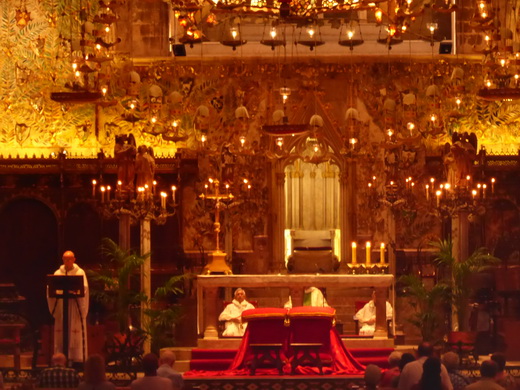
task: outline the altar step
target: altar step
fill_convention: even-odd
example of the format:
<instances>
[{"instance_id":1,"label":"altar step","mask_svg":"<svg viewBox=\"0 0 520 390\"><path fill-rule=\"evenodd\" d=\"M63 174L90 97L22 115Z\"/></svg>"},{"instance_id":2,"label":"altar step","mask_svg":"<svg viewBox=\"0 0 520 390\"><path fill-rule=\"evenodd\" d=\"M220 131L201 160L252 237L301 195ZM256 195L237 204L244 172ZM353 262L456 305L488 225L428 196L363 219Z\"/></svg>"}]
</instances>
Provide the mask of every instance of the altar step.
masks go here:
<instances>
[{"instance_id":1,"label":"altar step","mask_svg":"<svg viewBox=\"0 0 520 390\"><path fill-rule=\"evenodd\" d=\"M181 348L171 348L175 352L177 358L176 369L182 372L193 370L212 371L221 371L229 368L234 358L239 346L235 348L189 348L185 347ZM383 346L374 348L358 346L359 348L350 347L348 349L359 362L364 365L375 364L382 368L388 367L388 355L395 349L392 347L387 347Z\"/></svg>"}]
</instances>

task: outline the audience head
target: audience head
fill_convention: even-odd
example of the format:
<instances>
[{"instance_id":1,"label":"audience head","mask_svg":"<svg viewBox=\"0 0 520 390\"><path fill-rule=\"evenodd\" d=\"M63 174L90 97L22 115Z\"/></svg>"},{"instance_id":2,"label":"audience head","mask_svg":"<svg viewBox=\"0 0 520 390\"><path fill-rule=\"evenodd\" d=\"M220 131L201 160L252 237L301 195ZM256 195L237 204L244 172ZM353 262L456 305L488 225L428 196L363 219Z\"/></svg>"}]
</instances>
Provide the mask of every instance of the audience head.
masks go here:
<instances>
[{"instance_id":1,"label":"audience head","mask_svg":"<svg viewBox=\"0 0 520 390\"><path fill-rule=\"evenodd\" d=\"M444 364L448 371L452 371L458 369L460 361L459 355L454 352L450 351L449 351L442 356L442 363Z\"/></svg>"},{"instance_id":2,"label":"audience head","mask_svg":"<svg viewBox=\"0 0 520 390\"><path fill-rule=\"evenodd\" d=\"M388 356L388 360L390 368L398 367L401 360L402 354L402 353L398 351L394 351Z\"/></svg>"},{"instance_id":3,"label":"audience head","mask_svg":"<svg viewBox=\"0 0 520 390\"><path fill-rule=\"evenodd\" d=\"M244 301L246 297L246 295L245 291L241 288L237 288L234 293L234 299L240 302Z\"/></svg>"},{"instance_id":4,"label":"audience head","mask_svg":"<svg viewBox=\"0 0 520 390\"><path fill-rule=\"evenodd\" d=\"M55 353L52 357L51 361L53 366L61 366L65 367L67 362L67 360L66 356L62 353Z\"/></svg>"},{"instance_id":5,"label":"audience head","mask_svg":"<svg viewBox=\"0 0 520 390\"><path fill-rule=\"evenodd\" d=\"M370 364L366 366L366 367L364 375L364 378L366 386L373 387L377 386L380 381L381 377L381 370L378 366L373 364Z\"/></svg>"},{"instance_id":6,"label":"audience head","mask_svg":"<svg viewBox=\"0 0 520 390\"><path fill-rule=\"evenodd\" d=\"M491 356L491 360L495 362L497 365L499 374L505 370L506 363L506 359L503 353L495 353Z\"/></svg>"},{"instance_id":7,"label":"audience head","mask_svg":"<svg viewBox=\"0 0 520 390\"><path fill-rule=\"evenodd\" d=\"M145 376L156 376L157 374L158 363L158 359L156 355L152 353L147 353L149 354L144 355L142 359L142 365Z\"/></svg>"},{"instance_id":8,"label":"audience head","mask_svg":"<svg viewBox=\"0 0 520 390\"><path fill-rule=\"evenodd\" d=\"M405 366L409 363L415 361L415 356L411 353L404 353L401 357L399 364L399 368L401 372Z\"/></svg>"},{"instance_id":9,"label":"audience head","mask_svg":"<svg viewBox=\"0 0 520 390\"><path fill-rule=\"evenodd\" d=\"M105 362L104 357L98 354L94 354L89 356L86 361L84 367L84 379L86 383L91 384L97 384L106 381L105 370Z\"/></svg>"},{"instance_id":10,"label":"audience head","mask_svg":"<svg viewBox=\"0 0 520 390\"><path fill-rule=\"evenodd\" d=\"M498 372L498 366L496 362L492 360L487 360L483 362L482 363L480 369L481 377L484 378L491 378L491 379L495 378Z\"/></svg>"},{"instance_id":11,"label":"audience head","mask_svg":"<svg viewBox=\"0 0 520 390\"><path fill-rule=\"evenodd\" d=\"M441 378L441 363L439 359L435 357L428 357L423 366L423 373L420 382L422 390L433 389L431 390L442 389Z\"/></svg>"},{"instance_id":12,"label":"audience head","mask_svg":"<svg viewBox=\"0 0 520 390\"><path fill-rule=\"evenodd\" d=\"M420 357L431 357L433 354L433 346L431 343L427 342L423 342L418 346L417 355Z\"/></svg>"},{"instance_id":13,"label":"audience head","mask_svg":"<svg viewBox=\"0 0 520 390\"><path fill-rule=\"evenodd\" d=\"M171 366L173 366L174 365L176 360L176 356L174 352L170 350L166 350L168 351L164 351L161 355L160 362L160 364L165 364Z\"/></svg>"}]
</instances>

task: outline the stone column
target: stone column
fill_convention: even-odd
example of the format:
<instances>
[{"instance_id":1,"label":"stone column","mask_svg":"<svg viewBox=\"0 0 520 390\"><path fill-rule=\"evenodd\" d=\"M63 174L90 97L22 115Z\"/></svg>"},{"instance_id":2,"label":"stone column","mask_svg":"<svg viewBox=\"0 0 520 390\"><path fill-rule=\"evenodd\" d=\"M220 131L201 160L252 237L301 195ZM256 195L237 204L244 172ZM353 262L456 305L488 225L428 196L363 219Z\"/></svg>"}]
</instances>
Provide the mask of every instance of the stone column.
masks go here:
<instances>
[{"instance_id":1,"label":"stone column","mask_svg":"<svg viewBox=\"0 0 520 390\"><path fill-rule=\"evenodd\" d=\"M468 218L469 212L466 210L460 210L452 216L451 227L451 236L453 248L452 249L455 261L459 261L462 259L466 259L469 255L469 223ZM452 305L452 315L451 319L453 331L458 331L459 327L457 313Z\"/></svg>"},{"instance_id":2,"label":"stone column","mask_svg":"<svg viewBox=\"0 0 520 390\"><path fill-rule=\"evenodd\" d=\"M204 305L204 339L218 339L217 318L220 313L217 311L218 303L217 297L218 287L210 287L204 289L203 293Z\"/></svg>"},{"instance_id":3,"label":"stone column","mask_svg":"<svg viewBox=\"0 0 520 390\"><path fill-rule=\"evenodd\" d=\"M140 221L140 251L141 255L149 254L141 268L141 292L145 294L150 300L151 296L151 259L150 255L151 247L151 233L150 218L145 218ZM145 310L149 308L148 303L143 301L141 304L141 326L148 325L149 319L145 314ZM147 337L143 346L145 354L151 352L151 341L149 337Z\"/></svg>"},{"instance_id":4,"label":"stone column","mask_svg":"<svg viewBox=\"0 0 520 390\"><path fill-rule=\"evenodd\" d=\"M284 234L285 212L284 191L285 175L282 163L277 161L274 166L272 180L273 184L272 193L272 202L271 206L272 214L272 233L271 235L273 256L271 266L271 272L276 273L280 273L285 272L286 268L284 262Z\"/></svg>"},{"instance_id":5,"label":"stone column","mask_svg":"<svg viewBox=\"0 0 520 390\"><path fill-rule=\"evenodd\" d=\"M379 288L375 288L376 297L375 301L376 311L376 321L375 328L374 339L388 339L388 332L386 316L387 288Z\"/></svg>"},{"instance_id":6,"label":"stone column","mask_svg":"<svg viewBox=\"0 0 520 390\"><path fill-rule=\"evenodd\" d=\"M131 236L130 234L131 218L129 214L121 214L119 217L119 231L118 242L121 249L128 251L131 247L130 242Z\"/></svg>"},{"instance_id":7,"label":"stone column","mask_svg":"<svg viewBox=\"0 0 520 390\"><path fill-rule=\"evenodd\" d=\"M343 167L339 177L340 181L340 218L341 240L341 255L342 253L341 266L342 270L345 270L347 263L351 262L351 242L356 241L357 218L356 205L357 192L356 187L357 167L355 159L348 159L346 167Z\"/></svg>"}]
</instances>

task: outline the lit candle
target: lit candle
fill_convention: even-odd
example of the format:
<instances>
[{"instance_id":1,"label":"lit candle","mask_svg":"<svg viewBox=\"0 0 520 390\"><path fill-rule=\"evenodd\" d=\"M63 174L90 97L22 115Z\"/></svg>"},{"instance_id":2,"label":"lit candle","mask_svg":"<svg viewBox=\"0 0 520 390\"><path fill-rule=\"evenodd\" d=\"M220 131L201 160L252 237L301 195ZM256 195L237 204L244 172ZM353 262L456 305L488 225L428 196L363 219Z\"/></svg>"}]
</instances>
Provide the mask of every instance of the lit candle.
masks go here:
<instances>
[{"instance_id":1,"label":"lit candle","mask_svg":"<svg viewBox=\"0 0 520 390\"><path fill-rule=\"evenodd\" d=\"M155 194L156 192L156 187L157 183L155 180L151 183L153 184L152 189L152 194Z\"/></svg>"},{"instance_id":2,"label":"lit candle","mask_svg":"<svg viewBox=\"0 0 520 390\"><path fill-rule=\"evenodd\" d=\"M384 264L385 262L385 244L383 243L381 243L380 248L380 264Z\"/></svg>"},{"instance_id":3,"label":"lit candle","mask_svg":"<svg viewBox=\"0 0 520 390\"><path fill-rule=\"evenodd\" d=\"M468 189L470 187L471 177L472 176L468 175L466 177L466 183Z\"/></svg>"},{"instance_id":4,"label":"lit candle","mask_svg":"<svg viewBox=\"0 0 520 390\"><path fill-rule=\"evenodd\" d=\"M110 197L111 191L111 186L107 186L107 199L110 203L111 195Z\"/></svg>"},{"instance_id":5,"label":"lit candle","mask_svg":"<svg viewBox=\"0 0 520 390\"><path fill-rule=\"evenodd\" d=\"M482 197L482 186L479 182L477 185L478 196L481 197Z\"/></svg>"},{"instance_id":6,"label":"lit candle","mask_svg":"<svg viewBox=\"0 0 520 390\"><path fill-rule=\"evenodd\" d=\"M97 182L96 180L92 180L92 197L95 197L96 188Z\"/></svg>"},{"instance_id":7,"label":"lit candle","mask_svg":"<svg viewBox=\"0 0 520 390\"><path fill-rule=\"evenodd\" d=\"M426 193L426 201L429 201L429 185L427 184L425 185Z\"/></svg>"},{"instance_id":8,"label":"lit candle","mask_svg":"<svg viewBox=\"0 0 520 390\"><path fill-rule=\"evenodd\" d=\"M437 199L436 201L437 207L440 207L440 198L442 194L442 191L438 190L437 190L435 194L436 194L436 199Z\"/></svg>"},{"instance_id":9,"label":"lit candle","mask_svg":"<svg viewBox=\"0 0 520 390\"><path fill-rule=\"evenodd\" d=\"M100 187L101 195L101 202L104 203L105 201L105 194L106 188L103 186Z\"/></svg>"},{"instance_id":10,"label":"lit candle","mask_svg":"<svg viewBox=\"0 0 520 390\"><path fill-rule=\"evenodd\" d=\"M172 196L173 204L177 203L176 202L176 190L177 190L176 186L173 186L171 187L172 191Z\"/></svg>"},{"instance_id":11,"label":"lit candle","mask_svg":"<svg viewBox=\"0 0 520 390\"><path fill-rule=\"evenodd\" d=\"M226 190L226 194L229 195L229 186L230 188L229 184L226 184L225 186Z\"/></svg>"},{"instance_id":12,"label":"lit candle","mask_svg":"<svg viewBox=\"0 0 520 390\"><path fill-rule=\"evenodd\" d=\"M496 181L494 177L492 178L491 179L491 187L492 195L494 195L495 189L494 190L495 185L495 181Z\"/></svg>"},{"instance_id":13,"label":"lit candle","mask_svg":"<svg viewBox=\"0 0 520 390\"><path fill-rule=\"evenodd\" d=\"M371 263L371 243L372 242L368 241L366 243L366 265L370 265Z\"/></svg>"},{"instance_id":14,"label":"lit candle","mask_svg":"<svg viewBox=\"0 0 520 390\"><path fill-rule=\"evenodd\" d=\"M161 198L161 207L163 210L166 209L166 200L167 194L165 192L161 192L160 194Z\"/></svg>"},{"instance_id":15,"label":"lit candle","mask_svg":"<svg viewBox=\"0 0 520 390\"><path fill-rule=\"evenodd\" d=\"M476 190L472 190L472 196L474 202L477 194L477 191Z\"/></svg>"},{"instance_id":16,"label":"lit candle","mask_svg":"<svg viewBox=\"0 0 520 390\"><path fill-rule=\"evenodd\" d=\"M117 185L117 190L118 196L121 196L122 182L123 181L118 180Z\"/></svg>"},{"instance_id":17,"label":"lit candle","mask_svg":"<svg viewBox=\"0 0 520 390\"><path fill-rule=\"evenodd\" d=\"M352 264L357 264L357 244L356 242L352 242L351 244L352 250L352 256L351 254L352 260Z\"/></svg>"},{"instance_id":18,"label":"lit candle","mask_svg":"<svg viewBox=\"0 0 520 390\"><path fill-rule=\"evenodd\" d=\"M482 187L483 189L483 198L486 198L487 185L485 184L484 183Z\"/></svg>"}]
</instances>

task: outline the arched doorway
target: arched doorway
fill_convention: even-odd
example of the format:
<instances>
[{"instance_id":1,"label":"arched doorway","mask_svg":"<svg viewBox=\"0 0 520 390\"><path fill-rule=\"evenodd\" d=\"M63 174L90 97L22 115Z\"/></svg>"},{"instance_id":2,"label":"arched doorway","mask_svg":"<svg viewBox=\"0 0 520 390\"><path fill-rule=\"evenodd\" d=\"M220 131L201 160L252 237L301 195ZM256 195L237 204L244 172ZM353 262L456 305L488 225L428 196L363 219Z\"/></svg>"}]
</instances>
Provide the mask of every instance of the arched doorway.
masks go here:
<instances>
[{"instance_id":1,"label":"arched doorway","mask_svg":"<svg viewBox=\"0 0 520 390\"><path fill-rule=\"evenodd\" d=\"M46 299L46 275L54 272L61 263L58 251L58 226L56 217L50 208L40 201L33 199L15 199L7 204L0 212L0 269L0 283L14 283L19 293L27 299L24 310L34 329L38 329L41 324L51 322L52 318L48 310Z\"/></svg>"},{"instance_id":2,"label":"arched doorway","mask_svg":"<svg viewBox=\"0 0 520 390\"><path fill-rule=\"evenodd\" d=\"M340 170L338 166L329 162L325 162L317 164L305 162L298 158L292 164L285 167L285 253L286 261L294 248L299 246L308 247L331 247L337 257L341 259L341 251L340 242L341 238L340 229L340 184L339 180Z\"/></svg>"}]
</instances>

